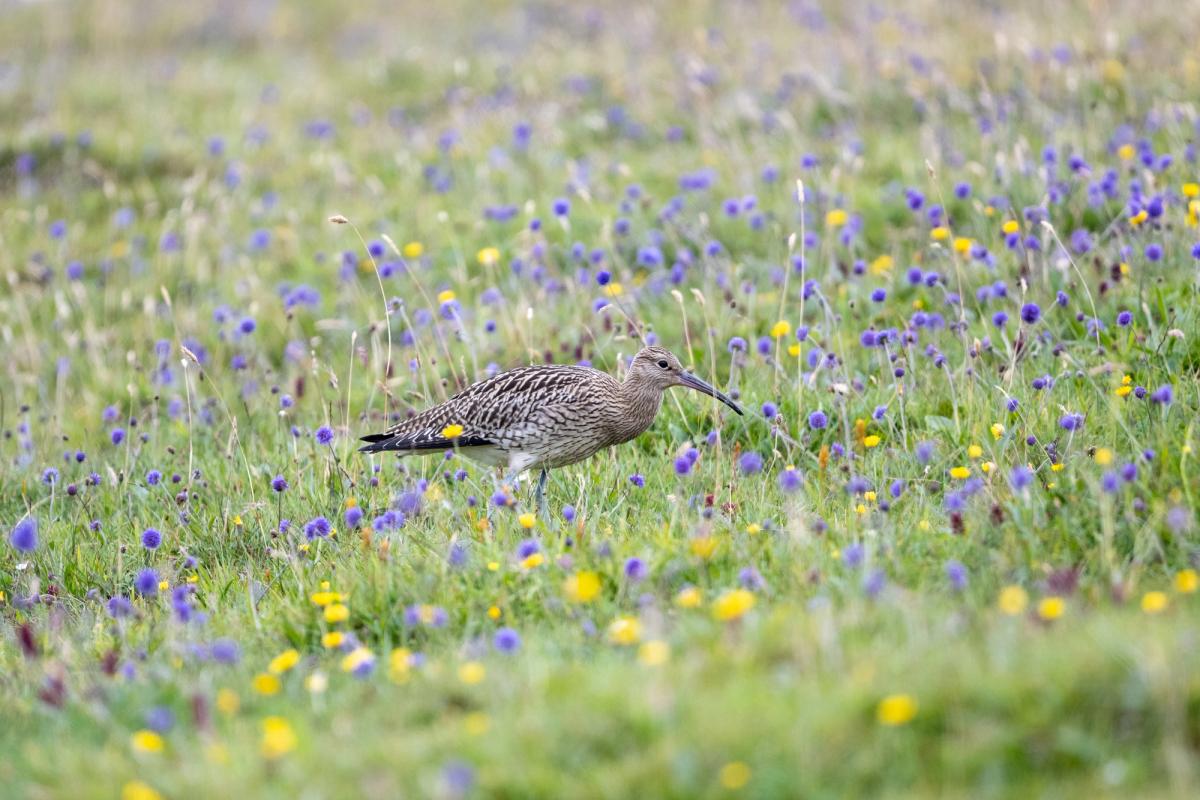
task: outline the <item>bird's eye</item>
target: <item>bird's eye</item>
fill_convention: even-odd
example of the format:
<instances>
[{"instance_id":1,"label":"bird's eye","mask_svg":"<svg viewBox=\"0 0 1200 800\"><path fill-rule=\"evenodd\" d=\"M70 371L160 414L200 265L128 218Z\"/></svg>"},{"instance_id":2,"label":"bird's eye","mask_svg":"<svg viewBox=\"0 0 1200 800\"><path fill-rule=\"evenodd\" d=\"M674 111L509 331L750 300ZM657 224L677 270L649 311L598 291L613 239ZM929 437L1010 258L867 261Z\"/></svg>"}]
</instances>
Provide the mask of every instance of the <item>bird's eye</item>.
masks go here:
<instances>
[{"instance_id":1,"label":"bird's eye","mask_svg":"<svg viewBox=\"0 0 1200 800\"><path fill-rule=\"evenodd\" d=\"M665 359L657 361L657 365L663 369L667 369L669 366L668 362Z\"/></svg>"}]
</instances>

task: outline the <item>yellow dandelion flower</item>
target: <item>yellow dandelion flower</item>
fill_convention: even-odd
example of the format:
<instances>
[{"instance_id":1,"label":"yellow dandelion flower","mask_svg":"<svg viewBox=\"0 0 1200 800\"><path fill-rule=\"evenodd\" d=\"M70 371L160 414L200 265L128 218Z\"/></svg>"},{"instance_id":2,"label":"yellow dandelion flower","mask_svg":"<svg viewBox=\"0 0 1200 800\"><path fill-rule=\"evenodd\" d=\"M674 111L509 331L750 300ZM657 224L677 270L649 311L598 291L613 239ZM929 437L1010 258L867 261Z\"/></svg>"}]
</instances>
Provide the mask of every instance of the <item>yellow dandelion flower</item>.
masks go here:
<instances>
[{"instance_id":1,"label":"yellow dandelion flower","mask_svg":"<svg viewBox=\"0 0 1200 800\"><path fill-rule=\"evenodd\" d=\"M1142 209L1136 214L1128 218L1131 225L1137 226L1146 221L1149 217L1147 210Z\"/></svg>"},{"instance_id":2,"label":"yellow dandelion flower","mask_svg":"<svg viewBox=\"0 0 1200 800\"><path fill-rule=\"evenodd\" d=\"M403 256L408 259L416 259L421 257L424 252L424 247L422 243L418 241L413 241L405 244L402 250Z\"/></svg>"},{"instance_id":3,"label":"yellow dandelion flower","mask_svg":"<svg viewBox=\"0 0 1200 800\"><path fill-rule=\"evenodd\" d=\"M477 256L478 263L483 266L491 266L497 263L500 258L500 253L498 249L494 247L487 247L478 251Z\"/></svg>"},{"instance_id":4,"label":"yellow dandelion flower","mask_svg":"<svg viewBox=\"0 0 1200 800\"><path fill-rule=\"evenodd\" d=\"M960 480L964 480L970 476L970 468L963 466L950 468L950 476L955 479Z\"/></svg>"},{"instance_id":5,"label":"yellow dandelion flower","mask_svg":"<svg viewBox=\"0 0 1200 800\"><path fill-rule=\"evenodd\" d=\"M1144 594L1141 600L1141 607L1143 612L1147 614L1157 614L1161 613L1167 609L1169 601L1167 595L1161 591L1149 591Z\"/></svg>"},{"instance_id":6,"label":"yellow dandelion flower","mask_svg":"<svg viewBox=\"0 0 1200 800\"><path fill-rule=\"evenodd\" d=\"M891 270L894 265L894 260L892 256L884 254L874 259L870 264L870 270L873 275L879 276Z\"/></svg>"},{"instance_id":7,"label":"yellow dandelion flower","mask_svg":"<svg viewBox=\"0 0 1200 800\"><path fill-rule=\"evenodd\" d=\"M525 570L531 570L543 564L545 560L543 554L539 553L534 553L523 559L520 563L521 568Z\"/></svg>"},{"instance_id":8,"label":"yellow dandelion flower","mask_svg":"<svg viewBox=\"0 0 1200 800\"><path fill-rule=\"evenodd\" d=\"M699 607L703 601L701 590L693 586L689 586L682 589L675 597L675 604L681 608L689 609Z\"/></svg>"},{"instance_id":9,"label":"yellow dandelion flower","mask_svg":"<svg viewBox=\"0 0 1200 800\"><path fill-rule=\"evenodd\" d=\"M291 726L286 719L276 716L269 716L262 720L262 729L261 752L264 757L270 759L277 759L294 750L297 744L297 738Z\"/></svg>"},{"instance_id":10,"label":"yellow dandelion flower","mask_svg":"<svg viewBox=\"0 0 1200 800\"><path fill-rule=\"evenodd\" d=\"M623 285L619 282L614 282L607 284L604 288L604 292L607 297L620 297L623 293Z\"/></svg>"},{"instance_id":11,"label":"yellow dandelion flower","mask_svg":"<svg viewBox=\"0 0 1200 800\"><path fill-rule=\"evenodd\" d=\"M300 655L298 651L294 649L288 649L272 659L268 666L268 672L277 675L283 674L290 670L298 664L300 660Z\"/></svg>"},{"instance_id":12,"label":"yellow dandelion flower","mask_svg":"<svg viewBox=\"0 0 1200 800\"><path fill-rule=\"evenodd\" d=\"M931 529L931 525L927 519L921 519L918 524L918 529L923 532L927 532Z\"/></svg>"},{"instance_id":13,"label":"yellow dandelion flower","mask_svg":"<svg viewBox=\"0 0 1200 800\"><path fill-rule=\"evenodd\" d=\"M865 501L870 502L875 502L877 498L876 492L872 490L867 490L863 495Z\"/></svg>"},{"instance_id":14,"label":"yellow dandelion flower","mask_svg":"<svg viewBox=\"0 0 1200 800\"><path fill-rule=\"evenodd\" d=\"M1200 586L1200 576L1195 569L1188 568L1180 571L1175 575L1174 582L1174 587L1177 592L1184 594L1190 594L1195 593Z\"/></svg>"},{"instance_id":15,"label":"yellow dandelion flower","mask_svg":"<svg viewBox=\"0 0 1200 800\"><path fill-rule=\"evenodd\" d=\"M240 708L240 698L236 692L228 688L222 688L216 693L215 704L218 711L227 716L231 716L237 713Z\"/></svg>"},{"instance_id":16,"label":"yellow dandelion flower","mask_svg":"<svg viewBox=\"0 0 1200 800\"><path fill-rule=\"evenodd\" d=\"M1200 183L1192 182L1182 184L1181 188L1181 192L1185 198L1195 198L1200 197Z\"/></svg>"},{"instance_id":17,"label":"yellow dandelion flower","mask_svg":"<svg viewBox=\"0 0 1200 800\"><path fill-rule=\"evenodd\" d=\"M1040 618L1046 621L1053 621L1059 619L1065 612L1066 607L1064 601L1061 597L1051 596L1042 599L1037 606L1037 613Z\"/></svg>"},{"instance_id":18,"label":"yellow dandelion flower","mask_svg":"<svg viewBox=\"0 0 1200 800\"><path fill-rule=\"evenodd\" d=\"M996 466L994 462L990 461L986 461L981 463L980 468L985 474L989 474Z\"/></svg>"},{"instance_id":19,"label":"yellow dandelion flower","mask_svg":"<svg viewBox=\"0 0 1200 800\"><path fill-rule=\"evenodd\" d=\"M1010 585L1001 590L998 600L998 606L1003 613L1010 616L1015 616L1021 614L1027 606L1028 600L1028 596L1026 592L1022 587L1015 585Z\"/></svg>"},{"instance_id":20,"label":"yellow dandelion flower","mask_svg":"<svg viewBox=\"0 0 1200 800\"><path fill-rule=\"evenodd\" d=\"M143 781L137 780L133 780L124 784L121 793L121 800L162 800L162 795L152 787Z\"/></svg>"},{"instance_id":21,"label":"yellow dandelion flower","mask_svg":"<svg viewBox=\"0 0 1200 800\"><path fill-rule=\"evenodd\" d=\"M801 346L797 343L793 343L788 345L787 352L789 356L796 357L801 354Z\"/></svg>"},{"instance_id":22,"label":"yellow dandelion flower","mask_svg":"<svg viewBox=\"0 0 1200 800\"><path fill-rule=\"evenodd\" d=\"M437 296L437 303L442 304L452 301L456 299L456 293L451 290L442 290Z\"/></svg>"},{"instance_id":23,"label":"yellow dandelion flower","mask_svg":"<svg viewBox=\"0 0 1200 800\"><path fill-rule=\"evenodd\" d=\"M1020 229L1020 226L1018 221L1010 219L1005 221L1002 226L1002 232L1007 235L1018 233Z\"/></svg>"},{"instance_id":24,"label":"yellow dandelion flower","mask_svg":"<svg viewBox=\"0 0 1200 800\"><path fill-rule=\"evenodd\" d=\"M879 445L881 441L881 437L878 435L869 435L863 438L863 444L865 448L873 448Z\"/></svg>"},{"instance_id":25,"label":"yellow dandelion flower","mask_svg":"<svg viewBox=\"0 0 1200 800\"><path fill-rule=\"evenodd\" d=\"M1131 144L1127 143L1120 146L1117 151L1117 155L1121 160L1126 161L1131 160L1135 154L1135 147Z\"/></svg>"},{"instance_id":26,"label":"yellow dandelion flower","mask_svg":"<svg viewBox=\"0 0 1200 800\"><path fill-rule=\"evenodd\" d=\"M751 769L745 762L735 761L727 763L721 767L719 774L719 781L722 787L731 791L735 791L747 785L752 775Z\"/></svg>"},{"instance_id":27,"label":"yellow dandelion flower","mask_svg":"<svg viewBox=\"0 0 1200 800\"><path fill-rule=\"evenodd\" d=\"M458 678L463 683L469 685L476 685L482 682L486 676L486 670L483 664L477 661L468 661L460 665L457 671Z\"/></svg>"},{"instance_id":28,"label":"yellow dandelion flower","mask_svg":"<svg viewBox=\"0 0 1200 800\"><path fill-rule=\"evenodd\" d=\"M747 534L754 535L760 533L762 529L761 525L757 523L751 523L745 527L745 531Z\"/></svg>"},{"instance_id":29,"label":"yellow dandelion flower","mask_svg":"<svg viewBox=\"0 0 1200 800\"><path fill-rule=\"evenodd\" d=\"M460 437L464 431L464 427L460 424L451 424L444 427L441 432L442 436L447 439L454 439Z\"/></svg>"},{"instance_id":30,"label":"yellow dandelion flower","mask_svg":"<svg viewBox=\"0 0 1200 800\"><path fill-rule=\"evenodd\" d=\"M1114 393L1119 397L1123 398L1129 395L1132 391L1132 387L1128 385L1123 385L1116 388Z\"/></svg>"},{"instance_id":31,"label":"yellow dandelion flower","mask_svg":"<svg viewBox=\"0 0 1200 800\"><path fill-rule=\"evenodd\" d=\"M826 225L830 227L839 227L843 226L848 222L849 216L845 210L841 209L834 209L827 212L825 219Z\"/></svg>"},{"instance_id":32,"label":"yellow dandelion flower","mask_svg":"<svg viewBox=\"0 0 1200 800\"><path fill-rule=\"evenodd\" d=\"M649 640L641 645L638 652L638 659L640 663L646 666L654 667L662 665L669 659L670 651L670 647L666 642L659 640Z\"/></svg>"},{"instance_id":33,"label":"yellow dandelion flower","mask_svg":"<svg viewBox=\"0 0 1200 800\"><path fill-rule=\"evenodd\" d=\"M1113 462L1114 454L1111 449L1104 447L1096 448L1094 455L1094 459L1097 464L1101 466L1108 466Z\"/></svg>"},{"instance_id":34,"label":"yellow dandelion flower","mask_svg":"<svg viewBox=\"0 0 1200 800\"><path fill-rule=\"evenodd\" d=\"M855 512L860 515L863 515L867 513L867 509L866 504L860 503L855 506Z\"/></svg>"},{"instance_id":35,"label":"yellow dandelion flower","mask_svg":"<svg viewBox=\"0 0 1200 800\"><path fill-rule=\"evenodd\" d=\"M343 622L349 618L349 608L345 605L340 603L336 603L325 607L323 614L324 620L328 623L334 624Z\"/></svg>"},{"instance_id":36,"label":"yellow dandelion flower","mask_svg":"<svg viewBox=\"0 0 1200 800\"><path fill-rule=\"evenodd\" d=\"M607 629L607 637L611 643L623 646L635 645L640 639L641 633L641 623L636 617L628 616L622 616L614 620Z\"/></svg>"},{"instance_id":37,"label":"yellow dandelion flower","mask_svg":"<svg viewBox=\"0 0 1200 800\"><path fill-rule=\"evenodd\" d=\"M340 663L340 667L343 672L353 672L363 666L369 664L373 661L374 657L373 653L366 647L359 646L343 657Z\"/></svg>"},{"instance_id":38,"label":"yellow dandelion flower","mask_svg":"<svg viewBox=\"0 0 1200 800\"><path fill-rule=\"evenodd\" d=\"M281 689L281 682L278 676L268 673L260 673L253 678L252 683L252 688L258 693L265 696L271 696L277 694Z\"/></svg>"},{"instance_id":39,"label":"yellow dandelion flower","mask_svg":"<svg viewBox=\"0 0 1200 800\"><path fill-rule=\"evenodd\" d=\"M756 599L753 593L745 589L740 588L726 591L713 602L713 616L720 621L732 621L740 618L755 606Z\"/></svg>"},{"instance_id":40,"label":"yellow dandelion flower","mask_svg":"<svg viewBox=\"0 0 1200 800\"><path fill-rule=\"evenodd\" d=\"M497 605L493 605L488 608L486 613L489 619L493 620L497 620L501 617L502 613L501 609Z\"/></svg>"},{"instance_id":41,"label":"yellow dandelion flower","mask_svg":"<svg viewBox=\"0 0 1200 800\"><path fill-rule=\"evenodd\" d=\"M970 459L979 459L983 454L983 450L981 446L977 444L973 444L968 447L967 452Z\"/></svg>"},{"instance_id":42,"label":"yellow dandelion flower","mask_svg":"<svg viewBox=\"0 0 1200 800\"><path fill-rule=\"evenodd\" d=\"M165 743L162 737L156 732L147 729L143 729L135 732L131 737L131 744L132 748L135 752L151 754L161 753L165 747Z\"/></svg>"},{"instance_id":43,"label":"yellow dandelion flower","mask_svg":"<svg viewBox=\"0 0 1200 800\"><path fill-rule=\"evenodd\" d=\"M694 537L690 540L689 547L691 554L701 559L706 560L712 557L715 551L717 543L715 537L708 535Z\"/></svg>"},{"instance_id":44,"label":"yellow dandelion flower","mask_svg":"<svg viewBox=\"0 0 1200 800\"><path fill-rule=\"evenodd\" d=\"M950 229L944 226L938 226L930 229L930 238L936 241L943 241L950 237Z\"/></svg>"},{"instance_id":45,"label":"yellow dandelion flower","mask_svg":"<svg viewBox=\"0 0 1200 800\"><path fill-rule=\"evenodd\" d=\"M340 631L331 631L324 634L321 641L323 646L328 649L332 649L340 647L345 640L345 634Z\"/></svg>"},{"instance_id":46,"label":"yellow dandelion flower","mask_svg":"<svg viewBox=\"0 0 1200 800\"><path fill-rule=\"evenodd\" d=\"M788 335L791 331L791 326L789 322L785 320L778 320L772 327L770 332L771 336L777 339Z\"/></svg>"},{"instance_id":47,"label":"yellow dandelion flower","mask_svg":"<svg viewBox=\"0 0 1200 800\"><path fill-rule=\"evenodd\" d=\"M975 243L972 239L965 237L956 237L953 242L953 249L960 254L968 254Z\"/></svg>"},{"instance_id":48,"label":"yellow dandelion flower","mask_svg":"<svg viewBox=\"0 0 1200 800\"><path fill-rule=\"evenodd\" d=\"M527 529L533 528L536 522L536 516L532 513L527 512L521 514L518 518L519 523L522 528Z\"/></svg>"},{"instance_id":49,"label":"yellow dandelion flower","mask_svg":"<svg viewBox=\"0 0 1200 800\"><path fill-rule=\"evenodd\" d=\"M1006 430L1005 426L1002 423L996 422L990 426L990 431L993 436L994 440L998 440L1003 437Z\"/></svg>"},{"instance_id":50,"label":"yellow dandelion flower","mask_svg":"<svg viewBox=\"0 0 1200 800\"><path fill-rule=\"evenodd\" d=\"M411 670L411 651L406 648L394 648L389 655L389 679L393 682L398 684L406 682L409 678Z\"/></svg>"},{"instance_id":51,"label":"yellow dandelion flower","mask_svg":"<svg viewBox=\"0 0 1200 800\"><path fill-rule=\"evenodd\" d=\"M340 602L343 599L341 594L325 590L314 593L310 596L311 601L316 605L320 607L324 607L336 602Z\"/></svg>"},{"instance_id":52,"label":"yellow dandelion flower","mask_svg":"<svg viewBox=\"0 0 1200 800\"><path fill-rule=\"evenodd\" d=\"M571 602L580 603L589 603L599 596L601 589L601 582L597 573L585 570L577 572L566 579L563 584L563 592Z\"/></svg>"},{"instance_id":53,"label":"yellow dandelion flower","mask_svg":"<svg viewBox=\"0 0 1200 800\"><path fill-rule=\"evenodd\" d=\"M914 719L918 711L918 704L916 699L910 694L899 693L886 696L879 703L876 710L876 717L880 724L891 727L903 726Z\"/></svg>"},{"instance_id":54,"label":"yellow dandelion flower","mask_svg":"<svg viewBox=\"0 0 1200 800\"><path fill-rule=\"evenodd\" d=\"M487 570L494 572L500 570L500 563L497 561L489 561L487 564Z\"/></svg>"},{"instance_id":55,"label":"yellow dandelion flower","mask_svg":"<svg viewBox=\"0 0 1200 800\"><path fill-rule=\"evenodd\" d=\"M1060 463L1055 463L1051 465L1051 472L1061 472L1065 467L1064 463L1058 462Z\"/></svg>"}]
</instances>

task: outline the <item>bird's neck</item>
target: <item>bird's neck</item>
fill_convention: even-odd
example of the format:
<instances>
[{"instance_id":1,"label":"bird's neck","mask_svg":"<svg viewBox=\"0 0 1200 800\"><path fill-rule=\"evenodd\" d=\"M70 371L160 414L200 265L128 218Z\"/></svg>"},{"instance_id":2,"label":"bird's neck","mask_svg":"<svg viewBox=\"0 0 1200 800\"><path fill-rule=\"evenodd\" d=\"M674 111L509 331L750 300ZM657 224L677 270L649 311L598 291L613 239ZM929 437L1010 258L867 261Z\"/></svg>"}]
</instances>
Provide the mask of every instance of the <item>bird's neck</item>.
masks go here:
<instances>
[{"instance_id":1,"label":"bird's neck","mask_svg":"<svg viewBox=\"0 0 1200 800\"><path fill-rule=\"evenodd\" d=\"M622 413L615 427L620 442L629 441L647 430L653 423L661 405L662 391L656 387L637 382L627 380L620 385L619 395L621 400Z\"/></svg>"}]
</instances>

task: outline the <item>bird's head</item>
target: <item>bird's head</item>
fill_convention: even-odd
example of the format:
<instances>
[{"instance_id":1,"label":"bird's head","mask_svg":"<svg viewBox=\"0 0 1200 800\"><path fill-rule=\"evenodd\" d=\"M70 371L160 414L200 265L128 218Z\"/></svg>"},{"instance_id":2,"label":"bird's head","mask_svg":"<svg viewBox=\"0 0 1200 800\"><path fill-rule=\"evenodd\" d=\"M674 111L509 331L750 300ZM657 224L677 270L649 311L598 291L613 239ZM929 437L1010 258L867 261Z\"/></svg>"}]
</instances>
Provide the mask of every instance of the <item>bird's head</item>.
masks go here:
<instances>
[{"instance_id":1,"label":"bird's head","mask_svg":"<svg viewBox=\"0 0 1200 800\"><path fill-rule=\"evenodd\" d=\"M639 351L632 360L626 380L637 385L649 387L661 392L673 386L684 386L714 397L731 408L740 415L744 412L734 401L705 381L685 370L678 358L667 349L656 346L649 346Z\"/></svg>"}]
</instances>

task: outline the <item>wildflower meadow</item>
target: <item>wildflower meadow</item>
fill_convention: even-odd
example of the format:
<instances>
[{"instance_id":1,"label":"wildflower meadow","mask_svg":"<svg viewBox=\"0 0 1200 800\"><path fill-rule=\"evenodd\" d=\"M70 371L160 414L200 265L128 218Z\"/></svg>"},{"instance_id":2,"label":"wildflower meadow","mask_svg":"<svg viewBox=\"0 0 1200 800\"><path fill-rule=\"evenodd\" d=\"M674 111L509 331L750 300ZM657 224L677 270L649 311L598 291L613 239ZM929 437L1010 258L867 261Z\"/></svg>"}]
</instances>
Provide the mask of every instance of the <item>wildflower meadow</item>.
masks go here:
<instances>
[{"instance_id":1,"label":"wildflower meadow","mask_svg":"<svg viewBox=\"0 0 1200 800\"><path fill-rule=\"evenodd\" d=\"M1200 545L1197 528L1200 217L1200 5L1176 0L579 2L148 2L50 0L0 5L0 798L509 798L1195 797L1200 786ZM643 345L658 344L746 409L745 417L696 392L668 391L655 425L635 440L550 474L544 511L534 502L535 471L513 482L451 448L416 457L359 453L360 440L499 371L530 364L587 364L620 378Z\"/></svg>"}]
</instances>

